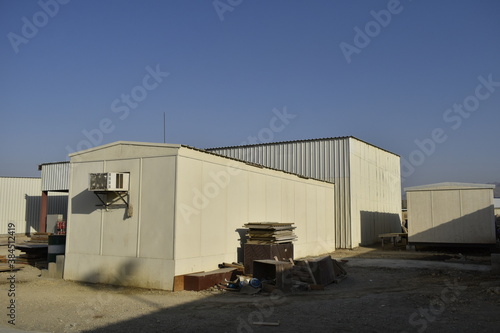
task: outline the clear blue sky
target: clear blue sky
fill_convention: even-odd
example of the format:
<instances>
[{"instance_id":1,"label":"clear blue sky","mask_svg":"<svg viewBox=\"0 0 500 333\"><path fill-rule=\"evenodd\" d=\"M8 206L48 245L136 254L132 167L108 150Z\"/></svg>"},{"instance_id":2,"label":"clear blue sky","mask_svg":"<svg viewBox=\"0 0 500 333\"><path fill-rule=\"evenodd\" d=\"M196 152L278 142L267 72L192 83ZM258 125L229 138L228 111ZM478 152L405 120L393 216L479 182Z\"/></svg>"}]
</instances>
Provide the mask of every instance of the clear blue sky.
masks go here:
<instances>
[{"instance_id":1,"label":"clear blue sky","mask_svg":"<svg viewBox=\"0 0 500 333\"><path fill-rule=\"evenodd\" d=\"M229 0L211 1L64 1L48 0L34 1L0 0L0 110L2 117L0 132L0 176L38 176L37 163L67 160L68 151L87 147L85 130L99 145L119 140L163 142L163 113L166 112L166 142L185 144L201 148L237 145L261 134L259 141L279 141L352 135L398 154L409 164L403 170L406 186L446 181L485 182L500 181L500 13L500 1L432 1L428 0L376 1L269 1ZM296 117L283 123L271 123L277 111L284 111ZM420 149L414 140L425 143Z\"/></svg>"}]
</instances>

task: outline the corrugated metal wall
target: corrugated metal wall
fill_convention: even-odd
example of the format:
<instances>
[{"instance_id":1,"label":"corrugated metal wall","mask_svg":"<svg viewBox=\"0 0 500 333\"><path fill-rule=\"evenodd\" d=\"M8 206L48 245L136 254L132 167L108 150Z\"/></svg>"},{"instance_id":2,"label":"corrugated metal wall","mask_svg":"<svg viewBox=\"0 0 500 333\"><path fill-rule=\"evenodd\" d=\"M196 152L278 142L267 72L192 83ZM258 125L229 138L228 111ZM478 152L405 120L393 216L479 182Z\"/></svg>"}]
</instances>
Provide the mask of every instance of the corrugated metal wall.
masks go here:
<instances>
[{"instance_id":1,"label":"corrugated metal wall","mask_svg":"<svg viewBox=\"0 0 500 333\"><path fill-rule=\"evenodd\" d=\"M394 223L387 224L387 231L384 228L387 217L394 221L399 221L401 212L400 175L399 156L352 137L335 138L275 143L259 145L206 149L210 152L263 165L308 177L329 181L335 183L335 210L336 242L337 248L351 248L363 243L362 237L368 240L367 244L372 242L373 235L381 230L386 232L394 231ZM369 236L362 236L361 224L364 215L370 222ZM353 175L351 165L352 149L355 149L357 166ZM372 196L367 196L365 201L370 203L361 202L360 195L370 187ZM351 178L356 180L353 193ZM354 208L352 200L356 200Z\"/></svg>"},{"instance_id":2,"label":"corrugated metal wall","mask_svg":"<svg viewBox=\"0 0 500 333\"><path fill-rule=\"evenodd\" d=\"M35 232L39 230L39 222L41 190L41 178L26 178L0 177L0 234L8 234L8 222L14 222L16 226L15 232L20 234ZM48 214L60 214L67 215L67 208L68 198L66 193L49 193L48 204Z\"/></svg>"},{"instance_id":3,"label":"corrugated metal wall","mask_svg":"<svg viewBox=\"0 0 500 333\"><path fill-rule=\"evenodd\" d=\"M16 226L16 233L24 233L32 227L37 227L39 223L39 216L40 206L39 206L41 191L41 178L14 178L0 177L0 234L8 234L8 223L13 222Z\"/></svg>"},{"instance_id":4,"label":"corrugated metal wall","mask_svg":"<svg viewBox=\"0 0 500 333\"><path fill-rule=\"evenodd\" d=\"M335 207L336 243L338 248L351 248L350 201L350 187L349 176L350 172L349 163L349 137L335 139L307 141L285 142L281 143L249 146L209 149L211 152L285 171L308 177L329 181L335 183Z\"/></svg>"},{"instance_id":5,"label":"corrugated metal wall","mask_svg":"<svg viewBox=\"0 0 500 333\"><path fill-rule=\"evenodd\" d=\"M41 187L42 191L69 191L69 186L70 162L61 162L59 163L50 163L41 165L42 178L42 182Z\"/></svg>"},{"instance_id":6,"label":"corrugated metal wall","mask_svg":"<svg viewBox=\"0 0 500 333\"><path fill-rule=\"evenodd\" d=\"M68 193L50 192L48 194L48 203L47 214L62 214L64 217L65 222L67 220L68 198Z\"/></svg>"}]
</instances>

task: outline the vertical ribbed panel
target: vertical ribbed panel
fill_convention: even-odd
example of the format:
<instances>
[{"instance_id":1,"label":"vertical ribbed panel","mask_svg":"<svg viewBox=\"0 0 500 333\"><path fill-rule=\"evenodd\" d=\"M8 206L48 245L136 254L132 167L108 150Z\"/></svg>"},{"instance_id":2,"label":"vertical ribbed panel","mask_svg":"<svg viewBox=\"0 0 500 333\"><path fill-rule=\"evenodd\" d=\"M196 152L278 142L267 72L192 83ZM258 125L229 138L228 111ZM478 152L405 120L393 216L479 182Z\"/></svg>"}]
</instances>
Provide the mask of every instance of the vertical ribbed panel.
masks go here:
<instances>
[{"instance_id":1,"label":"vertical ribbed panel","mask_svg":"<svg viewBox=\"0 0 500 333\"><path fill-rule=\"evenodd\" d=\"M351 227L351 207L349 155L349 137L331 139L288 142L261 145L208 149L210 152L254 163L304 176L323 180L335 183L335 208L336 248L352 248Z\"/></svg>"},{"instance_id":2,"label":"vertical ribbed panel","mask_svg":"<svg viewBox=\"0 0 500 333\"><path fill-rule=\"evenodd\" d=\"M40 186L41 182L40 178L20 178L0 177L0 234L8 234L8 223L12 222L15 223L15 233L25 233L30 231L30 227L37 229L39 223L40 199L41 191Z\"/></svg>"},{"instance_id":3,"label":"vertical ribbed panel","mask_svg":"<svg viewBox=\"0 0 500 333\"><path fill-rule=\"evenodd\" d=\"M14 222L16 226L15 233L30 233L39 230L40 203L41 193L41 178L24 178L0 177L0 234L8 234L8 222ZM66 193L49 193L48 204L48 214L62 214L67 215L67 204L68 202Z\"/></svg>"},{"instance_id":4,"label":"vertical ribbed panel","mask_svg":"<svg viewBox=\"0 0 500 333\"><path fill-rule=\"evenodd\" d=\"M69 191L69 178L70 162L61 162L57 163L42 164L42 191Z\"/></svg>"}]
</instances>

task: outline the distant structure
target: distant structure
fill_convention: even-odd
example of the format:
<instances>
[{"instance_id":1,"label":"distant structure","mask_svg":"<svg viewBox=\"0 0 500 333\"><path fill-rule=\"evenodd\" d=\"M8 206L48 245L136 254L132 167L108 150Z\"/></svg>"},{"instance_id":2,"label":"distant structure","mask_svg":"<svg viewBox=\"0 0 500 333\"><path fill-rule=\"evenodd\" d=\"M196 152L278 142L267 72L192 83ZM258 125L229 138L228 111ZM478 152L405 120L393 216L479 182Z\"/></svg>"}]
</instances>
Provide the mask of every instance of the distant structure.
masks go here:
<instances>
[{"instance_id":1,"label":"distant structure","mask_svg":"<svg viewBox=\"0 0 500 333\"><path fill-rule=\"evenodd\" d=\"M494 207L495 215L500 216L500 198L494 198Z\"/></svg>"},{"instance_id":2,"label":"distant structure","mask_svg":"<svg viewBox=\"0 0 500 333\"><path fill-rule=\"evenodd\" d=\"M494 185L488 184L453 183L440 183L406 188L408 204L408 231L409 243L458 244L496 244L493 196Z\"/></svg>"}]
</instances>

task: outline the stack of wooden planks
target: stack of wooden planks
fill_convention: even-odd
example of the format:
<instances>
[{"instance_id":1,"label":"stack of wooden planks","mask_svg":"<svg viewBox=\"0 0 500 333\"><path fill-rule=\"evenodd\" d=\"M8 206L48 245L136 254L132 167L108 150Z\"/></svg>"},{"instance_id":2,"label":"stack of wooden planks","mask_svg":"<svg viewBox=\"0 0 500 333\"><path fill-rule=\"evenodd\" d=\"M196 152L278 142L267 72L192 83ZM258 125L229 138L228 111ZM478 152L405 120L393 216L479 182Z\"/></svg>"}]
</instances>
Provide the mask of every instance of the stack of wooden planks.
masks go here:
<instances>
[{"instance_id":1,"label":"stack of wooden planks","mask_svg":"<svg viewBox=\"0 0 500 333\"><path fill-rule=\"evenodd\" d=\"M23 268L23 266L19 265L15 265L11 266L10 263L9 265L6 258L5 260L5 256L1 256L4 257L4 259L0 258L0 272L18 271L19 270Z\"/></svg>"},{"instance_id":2,"label":"stack of wooden planks","mask_svg":"<svg viewBox=\"0 0 500 333\"><path fill-rule=\"evenodd\" d=\"M26 243L36 243L47 244L48 242L48 236L53 234L49 233L34 233L31 237L31 239Z\"/></svg>"},{"instance_id":3,"label":"stack of wooden planks","mask_svg":"<svg viewBox=\"0 0 500 333\"><path fill-rule=\"evenodd\" d=\"M43 267L47 265L47 257L46 253L23 253L25 254L20 254L16 259L16 263L19 264L25 264L30 265L36 267Z\"/></svg>"},{"instance_id":4,"label":"stack of wooden planks","mask_svg":"<svg viewBox=\"0 0 500 333\"><path fill-rule=\"evenodd\" d=\"M23 253L16 257L16 264L26 264L31 265L35 267L47 267L48 245L42 243L40 244L35 244L26 242L25 244L15 245L15 248Z\"/></svg>"},{"instance_id":5,"label":"stack of wooden planks","mask_svg":"<svg viewBox=\"0 0 500 333\"><path fill-rule=\"evenodd\" d=\"M36 267L43 267L47 266L47 250L42 248L43 249L36 250L32 252L27 253L23 253L15 257L16 268L20 267L17 265L30 265ZM8 264L8 259L4 256L0 256L0 263Z\"/></svg>"},{"instance_id":6,"label":"stack of wooden planks","mask_svg":"<svg viewBox=\"0 0 500 333\"><path fill-rule=\"evenodd\" d=\"M245 224L245 227L249 229L247 235L248 239L247 244L273 244L290 243L296 240L297 238L293 231L295 228L292 223L263 222L254 222Z\"/></svg>"}]
</instances>

